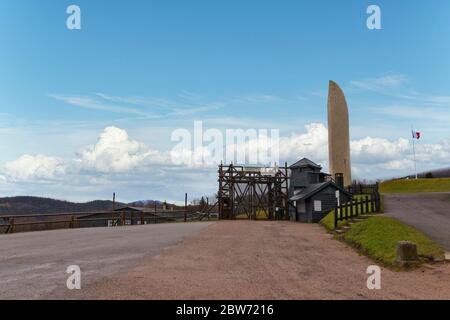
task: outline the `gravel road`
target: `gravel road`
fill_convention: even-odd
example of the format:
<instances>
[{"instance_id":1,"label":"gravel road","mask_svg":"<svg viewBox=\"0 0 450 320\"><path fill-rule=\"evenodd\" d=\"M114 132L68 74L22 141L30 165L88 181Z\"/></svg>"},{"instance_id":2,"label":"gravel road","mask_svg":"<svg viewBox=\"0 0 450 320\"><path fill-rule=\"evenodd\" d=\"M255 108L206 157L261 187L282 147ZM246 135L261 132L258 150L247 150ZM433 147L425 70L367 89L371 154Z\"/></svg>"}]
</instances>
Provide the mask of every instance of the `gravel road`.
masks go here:
<instances>
[{"instance_id":1,"label":"gravel road","mask_svg":"<svg viewBox=\"0 0 450 320\"><path fill-rule=\"evenodd\" d=\"M411 272L395 272L382 268L381 278L382 286L381 290L368 290L366 284L368 276L366 272L368 266L375 263L366 257L360 256L353 249L334 239L318 225L287 222L221 221L210 226L181 244L166 251L160 256L143 261L140 265L105 282L99 282L77 293L76 298L109 299L302 299L450 299L450 264L444 263L426 266Z\"/></svg>"},{"instance_id":2,"label":"gravel road","mask_svg":"<svg viewBox=\"0 0 450 320\"><path fill-rule=\"evenodd\" d=\"M0 235L0 299L70 298L73 291L69 291L66 286L67 277L66 270L69 265L79 265L82 273L81 283L83 288L93 282L111 278L138 265L142 259L156 256L162 253L164 249L179 244L182 240L195 234L210 225L210 223L182 223L178 224L165 224L111 228L96 228L46 231Z\"/></svg>"},{"instance_id":3,"label":"gravel road","mask_svg":"<svg viewBox=\"0 0 450 320\"><path fill-rule=\"evenodd\" d=\"M384 204L385 214L395 218L419 229L425 233L431 238L441 245L445 250L450 252L450 193L414 193L412 194L388 194L384 195Z\"/></svg>"}]
</instances>

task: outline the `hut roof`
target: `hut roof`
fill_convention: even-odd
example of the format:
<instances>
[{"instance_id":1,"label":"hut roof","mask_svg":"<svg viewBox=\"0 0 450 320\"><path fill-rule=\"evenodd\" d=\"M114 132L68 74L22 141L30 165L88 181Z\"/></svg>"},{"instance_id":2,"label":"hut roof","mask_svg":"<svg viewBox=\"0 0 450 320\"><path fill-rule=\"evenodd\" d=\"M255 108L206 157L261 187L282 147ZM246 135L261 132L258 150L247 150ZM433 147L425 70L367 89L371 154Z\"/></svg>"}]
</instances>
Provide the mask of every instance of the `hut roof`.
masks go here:
<instances>
[{"instance_id":1,"label":"hut roof","mask_svg":"<svg viewBox=\"0 0 450 320\"><path fill-rule=\"evenodd\" d=\"M311 167L319 169L323 169L322 168L321 166L306 158L303 158L292 165L288 168L296 168Z\"/></svg>"},{"instance_id":2,"label":"hut roof","mask_svg":"<svg viewBox=\"0 0 450 320\"><path fill-rule=\"evenodd\" d=\"M307 187L300 192L296 194L290 198L291 201L304 200L308 199L309 198L318 193L327 187L331 185L332 186L345 194L350 196L351 194L347 191L331 181L327 181L322 183L312 184Z\"/></svg>"}]
</instances>

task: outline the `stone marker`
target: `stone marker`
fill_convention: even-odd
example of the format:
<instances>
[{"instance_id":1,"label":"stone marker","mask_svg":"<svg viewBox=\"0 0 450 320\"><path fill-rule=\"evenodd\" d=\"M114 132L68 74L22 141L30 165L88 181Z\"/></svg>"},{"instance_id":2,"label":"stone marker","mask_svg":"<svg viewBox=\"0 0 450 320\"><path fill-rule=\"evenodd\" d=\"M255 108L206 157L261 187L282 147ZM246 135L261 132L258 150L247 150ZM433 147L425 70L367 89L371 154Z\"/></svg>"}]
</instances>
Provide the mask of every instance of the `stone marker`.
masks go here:
<instances>
[{"instance_id":1,"label":"stone marker","mask_svg":"<svg viewBox=\"0 0 450 320\"><path fill-rule=\"evenodd\" d=\"M445 252L445 256L444 254L445 258L445 260L446 260L450 261L450 252Z\"/></svg>"},{"instance_id":2,"label":"stone marker","mask_svg":"<svg viewBox=\"0 0 450 320\"><path fill-rule=\"evenodd\" d=\"M407 266L417 264L419 261L417 252L417 248L416 244L409 241L399 241L397 245L397 252L396 263L401 266Z\"/></svg>"},{"instance_id":3,"label":"stone marker","mask_svg":"<svg viewBox=\"0 0 450 320\"><path fill-rule=\"evenodd\" d=\"M352 184L351 173L350 148L349 131L349 115L346 100L343 92L339 86L333 81L329 81L328 104L328 123L329 165L330 173L334 178L336 173L343 173L344 186L348 186Z\"/></svg>"}]
</instances>

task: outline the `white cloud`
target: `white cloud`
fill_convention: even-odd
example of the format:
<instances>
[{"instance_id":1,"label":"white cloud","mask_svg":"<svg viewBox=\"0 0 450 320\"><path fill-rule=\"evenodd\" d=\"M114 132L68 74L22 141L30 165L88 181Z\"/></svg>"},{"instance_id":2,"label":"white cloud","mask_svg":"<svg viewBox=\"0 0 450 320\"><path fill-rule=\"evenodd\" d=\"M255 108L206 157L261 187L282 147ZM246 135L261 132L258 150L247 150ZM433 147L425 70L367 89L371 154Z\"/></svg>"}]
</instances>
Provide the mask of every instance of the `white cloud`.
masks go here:
<instances>
[{"instance_id":1,"label":"white cloud","mask_svg":"<svg viewBox=\"0 0 450 320\"><path fill-rule=\"evenodd\" d=\"M376 92L380 94L388 96L403 103L407 102L407 105L403 105L398 103L393 105L380 107L379 110L383 113L389 115L408 117L414 116L416 117L421 114L427 115L431 120L440 116L445 117L448 113L448 109L450 106L450 96L440 95L433 95L421 93L415 91L407 88L405 85L409 83L410 79L406 76L402 75L388 75L381 77L350 81L350 84L359 89ZM408 110L412 112L403 112Z\"/></svg>"},{"instance_id":2,"label":"white cloud","mask_svg":"<svg viewBox=\"0 0 450 320\"><path fill-rule=\"evenodd\" d=\"M372 78L361 80L354 80L349 82L356 87L361 89L373 91L379 91L392 88L396 88L400 86L409 82L409 78L403 75L388 75L376 78Z\"/></svg>"},{"instance_id":3,"label":"white cloud","mask_svg":"<svg viewBox=\"0 0 450 320\"><path fill-rule=\"evenodd\" d=\"M180 200L185 191L194 196L216 192L217 175L215 166L202 167L196 166L177 166L171 163L170 154L153 149L142 142L131 139L125 130L115 127L107 127L101 133L96 143L83 149L72 159L64 159L42 155L24 155L3 165L0 174L0 182L3 190L14 190L23 194L39 194L54 197L64 197L65 192L74 197L78 193L82 199L86 199L111 194L112 190L118 192L129 200L154 198L170 200ZM367 137L351 141L352 165L354 179L373 179L407 175L413 173L413 159L410 141L403 138L392 140L373 137ZM290 164L303 157L307 157L323 166L328 171L328 131L323 123L311 123L305 127L304 132L281 137L279 151L282 164L286 161ZM416 145L416 151L419 171L425 171L429 169L450 166L450 140L445 140L439 143L427 144L420 140ZM251 140L246 146L253 150L255 146ZM35 185L43 183L47 186L43 188ZM184 150L188 155L192 155L189 150ZM198 149L193 156L203 150Z\"/></svg>"},{"instance_id":4,"label":"white cloud","mask_svg":"<svg viewBox=\"0 0 450 320\"><path fill-rule=\"evenodd\" d=\"M352 164L360 174L359 178L377 178L396 177L413 173L414 165L414 159L411 142L407 139L401 138L394 140L367 137L365 138L351 142ZM450 140L445 140L434 144L427 144L420 141L416 142L416 155L418 170L420 172L432 169L446 167L450 167Z\"/></svg>"},{"instance_id":5,"label":"white cloud","mask_svg":"<svg viewBox=\"0 0 450 320\"><path fill-rule=\"evenodd\" d=\"M109 112L129 114L140 115L144 115L146 114L135 108L124 107L110 104L91 97L85 96L67 95L51 94L47 96L52 98L66 103L71 105L87 109L97 110Z\"/></svg>"},{"instance_id":6,"label":"white cloud","mask_svg":"<svg viewBox=\"0 0 450 320\"><path fill-rule=\"evenodd\" d=\"M404 156L410 152L410 142L403 138L392 141L385 139L368 137L351 142L351 152L353 161L366 164L381 163L397 159L400 157Z\"/></svg>"},{"instance_id":7,"label":"white cloud","mask_svg":"<svg viewBox=\"0 0 450 320\"><path fill-rule=\"evenodd\" d=\"M395 160L389 161L383 164L382 165L383 168L390 170L399 170L412 169L414 164L413 160L409 159L403 159L399 160Z\"/></svg>"},{"instance_id":8,"label":"white cloud","mask_svg":"<svg viewBox=\"0 0 450 320\"><path fill-rule=\"evenodd\" d=\"M102 93L97 93L94 95L76 95L48 94L49 97L76 107L115 113L127 114L149 118L172 117L180 117L188 115L196 114L219 109L225 106L226 102L206 101L200 101L203 97L186 92L183 92L178 99L170 99L147 96L115 96Z\"/></svg>"},{"instance_id":9,"label":"white cloud","mask_svg":"<svg viewBox=\"0 0 450 320\"><path fill-rule=\"evenodd\" d=\"M352 169L354 173L354 177L359 179L368 178L372 179L402 176L402 175L411 174L414 168L413 155L411 141L403 138L392 140L370 137L350 141L351 145ZM306 125L306 133L293 135L289 137L282 137L280 140L280 158L292 162L303 157L307 157L314 161L320 163L326 171L328 168L328 131L324 124L318 123ZM434 144L427 144L420 141L416 142L416 157L419 171L425 171L432 168L446 167L450 166L450 140L445 140Z\"/></svg>"},{"instance_id":10,"label":"white cloud","mask_svg":"<svg viewBox=\"0 0 450 320\"><path fill-rule=\"evenodd\" d=\"M24 155L14 161L5 163L6 179L17 182L36 181L50 181L60 179L62 178L66 170L65 165L62 159L60 159L43 155Z\"/></svg>"},{"instance_id":11,"label":"white cloud","mask_svg":"<svg viewBox=\"0 0 450 320\"><path fill-rule=\"evenodd\" d=\"M320 123L313 123L305 126L307 133L297 134L293 134L289 137L280 137L280 158L292 162L304 157L308 157L312 160L321 164L325 167L327 167L328 151L327 144L328 146L328 131L324 124Z\"/></svg>"},{"instance_id":12,"label":"white cloud","mask_svg":"<svg viewBox=\"0 0 450 320\"><path fill-rule=\"evenodd\" d=\"M115 127L107 127L100 135L97 142L94 146L88 147L81 151L80 158L76 160L83 169L96 171L104 173L107 172L125 172L136 169L140 166L152 164L163 164L165 161L164 157L157 151L151 149L141 142L131 140L125 130Z\"/></svg>"},{"instance_id":13,"label":"white cloud","mask_svg":"<svg viewBox=\"0 0 450 320\"><path fill-rule=\"evenodd\" d=\"M417 158L420 162L434 164L445 164L446 166L450 166L450 140L444 140L438 144L417 144L416 147L417 154Z\"/></svg>"}]
</instances>

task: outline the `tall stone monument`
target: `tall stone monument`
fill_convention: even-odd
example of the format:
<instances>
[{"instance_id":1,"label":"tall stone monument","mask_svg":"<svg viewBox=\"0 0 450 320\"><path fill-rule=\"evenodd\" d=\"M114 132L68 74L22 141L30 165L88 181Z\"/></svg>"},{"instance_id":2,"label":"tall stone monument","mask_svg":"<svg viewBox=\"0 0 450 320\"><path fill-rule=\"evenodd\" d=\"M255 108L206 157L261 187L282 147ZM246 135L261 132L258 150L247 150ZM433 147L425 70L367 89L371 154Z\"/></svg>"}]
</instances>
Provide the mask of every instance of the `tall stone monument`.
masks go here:
<instances>
[{"instance_id":1,"label":"tall stone monument","mask_svg":"<svg viewBox=\"0 0 450 320\"><path fill-rule=\"evenodd\" d=\"M330 172L334 178L336 173L343 173L344 186L350 185L352 181L351 176L350 146L349 133L349 117L347 103L343 92L339 86L333 81L329 81L328 106L328 122L329 166Z\"/></svg>"}]
</instances>

